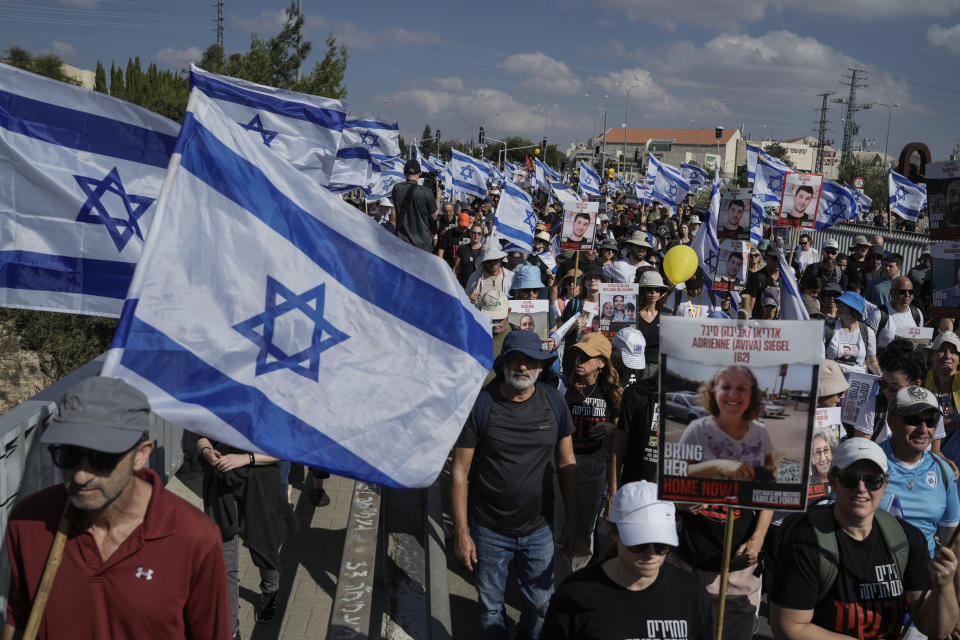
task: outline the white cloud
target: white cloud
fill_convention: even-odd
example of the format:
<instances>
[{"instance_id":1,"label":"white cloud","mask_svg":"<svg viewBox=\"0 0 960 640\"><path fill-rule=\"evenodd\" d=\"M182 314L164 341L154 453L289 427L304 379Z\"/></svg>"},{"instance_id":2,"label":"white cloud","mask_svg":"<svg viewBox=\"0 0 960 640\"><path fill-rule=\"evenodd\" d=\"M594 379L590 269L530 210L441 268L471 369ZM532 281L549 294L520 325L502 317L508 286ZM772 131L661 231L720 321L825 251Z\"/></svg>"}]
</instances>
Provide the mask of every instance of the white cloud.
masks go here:
<instances>
[{"instance_id":1,"label":"white cloud","mask_svg":"<svg viewBox=\"0 0 960 640\"><path fill-rule=\"evenodd\" d=\"M462 91L464 88L464 83L462 79L454 76L448 77L440 77L432 79L434 85L441 89L451 91Z\"/></svg>"},{"instance_id":2,"label":"white cloud","mask_svg":"<svg viewBox=\"0 0 960 640\"><path fill-rule=\"evenodd\" d=\"M98 0L57 0L58 4L73 6L90 9L96 8L98 4Z\"/></svg>"},{"instance_id":3,"label":"white cloud","mask_svg":"<svg viewBox=\"0 0 960 640\"><path fill-rule=\"evenodd\" d=\"M802 11L829 15L836 15L862 20L887 19L904 16L943 16L960 9L960 0L917 0L910 2L899 0L685 0L681 2L663 2L659 0L593 0L601 8L634 21L648 21L673 31L680 24L690 24L720 30L738 30L738 25L760 21L769 11L790 12Z\"/></svg>"},{"instance_id":4,"label":"white cloud","mask_svg":"<svg viewBox=\"0 0 960 640\"><path fill-rule=\"evenodd\" d=\"M509 74L527 75L526 84L532 88L563 93L579 92L582 88L582 82L569 68L565 63L540 52L510 55L497 66L501 70Z\"/></svg>"},{"instance_id":5,"label":"white cloud","mask_svg":"<svg viewBox=\"0 0 960 640\"><path fill-rule=\"evenodd\" d=\"M203 50L199 47L188 47L183 49L169 48L164 49L156 53L155 58L160 64L170 67L178 68L186 68L192 63L198 62L201 58L203 54Z\"/></svg>"},{"instance_id":6,"label":"white cloud","mask_svg":"<svg viewBox=\"0 0 960 640\"><path fill-rule=\"evenodd\" d=\"M960 24L951 27L943 28L938 23L929 28L926 34L926 38L929 43L935 46L941 46L946 48L953 53L960 54Z\"/></svg>"},{"instance_id":7,"label":"white cloud","mask_svg":"<svg viewBox=\"0 0 960 640\"><path fill-rule=\"evenodd\" d=\"M263 11L258 17L250 18L243 18L236 15L230 15L228 18L228 23L239 28L262 37L269 37L279 32L285 23L286 19L286 13L283 9L278 11Z\"/></svg>"},{"instance_id":8,"label":"white cloud","mask_svg":"<svg viewBox=\"0 0 960 640\"><path fill-rule=\"evenodd\" d=\"M51 53L68 62L77 58L77 54L76 48L71 44L58 41L54 41L52 45Z\"/></svg>"}]
</instances>

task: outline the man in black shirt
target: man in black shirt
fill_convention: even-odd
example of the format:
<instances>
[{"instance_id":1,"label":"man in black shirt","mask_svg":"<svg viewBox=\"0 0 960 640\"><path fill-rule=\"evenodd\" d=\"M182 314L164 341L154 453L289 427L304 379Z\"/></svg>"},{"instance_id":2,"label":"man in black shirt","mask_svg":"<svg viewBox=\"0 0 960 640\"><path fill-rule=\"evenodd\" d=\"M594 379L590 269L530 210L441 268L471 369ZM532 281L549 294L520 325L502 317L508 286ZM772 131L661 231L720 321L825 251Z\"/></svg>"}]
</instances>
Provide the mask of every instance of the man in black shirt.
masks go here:
<instances>
[{"instance_id":1,"label":"man in black shirt","mask_svg":"<svg viewBox=\"0 0 960 640\"><path fill-rule=\"evenodd\" d=\"M482 637L507 640L507 631L503 613L504 598L509 565L513 564L524 601L517 629L517 638L534 639L538 637L554 586L553 485L553 464L557 468L566 514L560 546L563 554L569 553L577 514L577 467L572 445L573 419L556 389L536 382L542 368L549 366L556 356L541 350L541 339L531 331L512 330L504 340L502 350L494 365L497 377L482 391L454 448L451 487L451 507L454 530L454 549L459 562L475 573Z\"/></svg>"},{"instance_id":2,"label":"man in black shirt","mask_svg":"<svg viewBox=\"0 0 960 640\"><path fill-rule=\"evenodd\" d=\"M430 189L418 184L421 169L417 159L409 159L404 166L404 173L406 180L395 185L392 190L391 198L396 208L397 220L396 224L398 237L427 252L433 252L433 237L436 231L439 212L436 201L437 193L431 193Z\"/></svg>"},{"instance_id":3,"label":"man in black shirt","mask_svg":"<svg viewBox=\"0 0 960 640\"><path fill-rule=\"evenodd\" d=\"M862 640L899 637L905 610L920 632L934 639L949 636L960 613L953 585L958 560L948 547L938 547L930 562L925 537L917 528L878 509L887 483L887 457L877 444L865 438L850 438L839 445L835 451L829 478L837 499L832 507L796 515L784 522L785 533L790 532L775 563L777 579L771 587L771 625L777 638L796 640L826 637L832 633L852 636ZM834 548L824 554L827 539ZM929 588L925 599L920 595Z\"/></svg>"},{"instance_id":4,"label":"man in black shirt","mask_svg":"<svg viewBox=\"0 0 960 640\"><path fill-rule=\"evenodd\" d=\"M617 545L617 556L602 563L591 565L575 573L560 585L551 602L541 637L556 640L580 638L621 640L627 638L675 640L708 640L712 637L710 612L706 591L694 576L671 564L664 563L666 556L678 543L673 503L656 501L656 484L641 481L624 485L614 496L610 511L611 536Z\"/></svg>"},{"instance_id":5,"label":"man in black shirt","mask_svg":"<svg viewBox=\"0 0 960 640\"><path fill-rule=\"evenodd\" d=\"M764 253L764 257L766 264L765 268L749 274L747 279L746 286L742 294L742 303L741 308L746 310L755 319L762 319L763 311L762 304L758 304L764 290L768 287L779 287L779 269L778 254L776 245L770 244Z\"/></svg>"}]
</instances>

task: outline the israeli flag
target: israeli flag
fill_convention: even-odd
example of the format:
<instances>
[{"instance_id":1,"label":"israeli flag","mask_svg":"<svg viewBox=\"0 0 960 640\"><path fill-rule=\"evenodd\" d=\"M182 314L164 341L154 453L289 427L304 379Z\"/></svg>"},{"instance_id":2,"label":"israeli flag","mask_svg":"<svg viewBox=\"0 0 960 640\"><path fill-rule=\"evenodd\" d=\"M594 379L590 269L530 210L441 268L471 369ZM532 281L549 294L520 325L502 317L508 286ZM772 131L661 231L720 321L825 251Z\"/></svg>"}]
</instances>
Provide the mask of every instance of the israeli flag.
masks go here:
<instances>
[{"instance_id":1,"label":"israeli flag","mask_svg":"<svg viewBox=\"0 0 960 640\"><path fill-rule=\"evenodd\" d=\"M696 165L690 164L680 164L680 173L684 180L686 180L692 188L697 188L707 184L709 179L709 176L706 170Z\"/></svg>"},{"instance_id":2,"label":"israeli flag","mask_svg":"<svg viewBox=\"0 0 960 640\"><path fill-rule=\"evenodd\" d=\"M558 182L562 181L562 175L550 167L544 162L538 159L535 159L535 163L539 165L542 170L545 177L552 181L556 181Z\"/></svg>"},{"instance_id":3,"label":"israeli flag","mask_svg":"<svg viewBox=\"0 0 960 640\"><path fill-rule=\"evenodd\" d=\"M783 249L778 248L778 258L780 274L780 319L787 320L810 320L809 314L803 302L799 287L795 277L794 271L785 257Z\"/></svg>"},{"instance_id":4,"label":"israeli flag","mask_svg":"<svg viewBox=\"0 0 960 640\"><path fill-rule=\"evenodd\" d=\"M483 162L489 176L488 182L491 184L500 184L505 181L504 177L493 163L488 158L483 158Z\"/></svg>"},{"instance_id":5,"label":"israeli flag","mask_svg":"<svg viewBox=\"0 0 960 640\"><path fill-rule=\"evenodd\" d=\"M483 198L487 197L487 180L489 175L482 162L452 148L452 158L450 164L450 170L453 186L468 194Z\"/></svg>"},{"instance_id":6,"label":"israeli flag","mask_svg":"<svg viewBox=\"0 0 960 640\"><path fill-rule=\"evenodd\" d=\"M533 249L532 245L538 219L533 209L531 196L511 182L507 181L504 185L495 214L494 227L499 236L508 240L519 247L526 253L531 253Z\"/></svg>"},{"instance_id":7,"label":"israeli flag","mask_svg":"<svg viewBox=\"0 0 960 640\"><path fill-rule=\"evenodd\" d=\"M644 204L647 205L653 204L654 193L653 186L654 186L659 169L659 162L655 163L648 162L645 177L645 183Z\"/></svg>"},{"instance_id":8,"label":"israeli flag","mask_svg":"<svg viewBox=\"0 0 960 640\"><path fill-rule=\"evenodd\" d=\"M649 158L649 165L656 165L656 175L653 185L653 197L665 204L673 210L679 205L690 190L690 185L683 178L677 168L659 161L651 154Z\"/></svg>"},{"instance_id":9,"label":"israeli flag","mask_svg":"<svg viewBox=\"0 0 960 640\"><path fill-rule=\"evenodd\" d=\"M565 205L574 203L580 200L572 187L561 182L550 182L549 185L551 189L552 195L555 198Z\"/></svg>"},{"instance_id":10,"label":"israeli flag","mask_svg":"<svg viewBox=\"0 0 960 640\"><path fill-rule=\"evenodd\" d=\"M0 64L0 285L0 306L101 316L118 317L137 262L156 213L156 203L180 126L168 119L118 99Z\"/></svg>"},{"instance_id":11,"label":"israeli flag","mask_svg":"<svg viewBox=\"0 0 960 640\"><path fill-rule=\"evenodd\" d=\"M430 158L425 157L417 146L414 146L415 157L424 172L439 172L440 167L435 166L432 162Z\"/></svg>"},{"instance_id":12,"label":"israeli flag","mask_svg":"<svg viewBox=\"0 0 960 640\"><path fill-rule=\"evenodd\" d=\"M854 187L848 184L844 184L857 201L858 213L862 214L867 213L871 210L872 203L872 199L865 194L863 190Z\"/></svg>"},{"instance_id":13,"label":"israeli flag","mask_svg":"<svg viewBox=\"0 0 960 640\"><path fill-rule=\"evenodd\" d=\"M762 156L769 157L767 153L760 147L747 143L746 146L747 168L747 174L748 180L752 183L755 179L758 157Z\"/></svg>"},{"instance_id":14,"label":"israeli flag","mask_svg":"<svg viewBox=\"0 0 960 640\"><path fill-rule=\"evenodd\" d=\"M850 220L856 217L857 211L857 201L855 195L845 186L832 180L824 179L822 184L815 226L817 230L829 228L836 224Z\"/></svg>"},{"instance_id":15,"label":"israeli flag","mask_svg":"<svg viewBox=\"0 0 960 640\"><path fill-rule=\"evenodd\" d=\"M600 188L601 184L599 175L585 162L581 159L579 170L579 185L581 194L599 196L601 193Z\"/></svg>"},{"instance_id":16,"label":"israeli flag","mask_svg":"<svg viewBox=\"0 0 960 640\"><path fill-rule=\"evenodd\" d=\"M442 159L437 156L431 153L428 161L431 166L435 167L438 171L446 166Z\"/></svg>"},{"instance_id":17,"label":"israeli flag","mask_svg":"<svg viewBox=\"0 0 960 640\"><path fill-rule=\"evenodd\" d=\"M504 162L505 171L507 171L507 176L512 180L515 173L520 170L520 166L514 163L507 161Z\"/></svg>"},{"instance_id":18,"label":"israeli flag","mask_svg":"<svg viewBox=\"0 0 960 640\"><path fill-rule=\"evenodd\" d=\"M369 186L375 179L376 165L388 159L400 157L401 153L399 145L399 129L397 123L385 123L373 120L365 120L347 119L344 124L340 145L336 153L336 161L329 182L333 184L350 184L360 186Z\"/></svg>"},{"instance_id":19,"label":"israeli flag","mask_svg":"<svg viewBox=\"0 0 960 640\"><path fill-rule=\"evenodd\" d=\"M926 201L926 186L915 184L905 177L889 169L888 174L889 204L891 211L904 219L913 221L917 220Z\"/></svg>"},{"instance_id":20,"label":"israeli flag","mask_svg":"<svg viewBox=\"0 0 960 640\"><path fill-rule=\"evenodd\" d=\"M402 159L392 159L379 162L376 166L371 184L364 189L367 201L374 201L389 197L391 195L393 186L405 180L403 169L404 164Z\"/></svg>"},{"instance_id":21,"label":"israeli flag","mask_svg":"<svg viewBox=\"0 0 960 640\"><path fill-rule=\"evenodd\" d=\"M756 245L763 239L764 217L764 212L763 207L759 205L756 199L751 199L750 242Z\"/></svg>"},{"instance_id":22,"label":"israeli flag","mask_svg":"<svg viewBox=\"0 0 960 640\"><path fill-rule=\"evenodd\" d=\"M194 90L160 199L155 227L141 258L102 375L122 378L145 392L154 411L187 429L247 451L256 451L369 482L402 488L429 486L437 476L470 411L493 359L489 320L472 305L445 262L369 225L356 223L356 211L250 136L204 94ZM356 401L366 391L368 401Z\"/></svg>"},{"instance_id":23,"label":"israeli flag","mask_svg":"<svg viewBox=\"0 0 960 640\"><path fill-rule=\"evenodd\" d=\"M783 188L786 172L795 171L787 165L775 158L765 155L758 157L754 182L753 197L762 207L775 205L780 206L783 194Z\"/></svg>"},{"instance_id":24,"label":"israeli flag","mask_svg":"<svg viewBox=\"0 0 960 640\"><path fill-rule=\"evenodd\" d=\"M279 89L205 71L191 64L190 84L192 90L200 91L218 104L221 109L248 137L266 147L314 179L318 184L325 185L338 181L332 179L346 119L345 109L340 101L307 94ZM365 183L354 183L361 187Z\"/></svg>"},{"instance_id":25,"label":"israeli flag","mask_svg":"<svg viewBox=\"0 0 960 640\"><path fill-rule=\"evenodd\" d=\"M699 257L700 266L704 273L706 283L712 283L719 258L719 243L717 235L719 211L721 200L719 189L720 185L718 173L714 175L712 186L710 205L706 216L690 245Z\"/></svg>"}]
</instances>

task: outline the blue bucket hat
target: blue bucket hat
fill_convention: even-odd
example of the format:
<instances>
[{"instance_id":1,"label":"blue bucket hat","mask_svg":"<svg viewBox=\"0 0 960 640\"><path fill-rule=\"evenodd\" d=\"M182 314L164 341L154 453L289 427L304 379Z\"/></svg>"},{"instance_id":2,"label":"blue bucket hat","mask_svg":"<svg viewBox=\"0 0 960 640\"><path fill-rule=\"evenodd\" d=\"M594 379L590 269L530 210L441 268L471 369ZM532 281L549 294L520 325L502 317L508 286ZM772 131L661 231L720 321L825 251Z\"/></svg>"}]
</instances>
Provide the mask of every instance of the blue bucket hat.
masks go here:
<instances>
[{"instance_id":1,"label":"blue bucket hat","mask_svg":"<svg viewBox=\"0 0 960 640\"><path fill-rule=\"evenodd\" d=\"M861 318L862 318L864 314L865 302L863 297L858 293L851 291L847 291L836 298L836 302L843 303L858 313Z\"/></svg>"},{"instance_id":2,"label":"blue bucket hat","mask_svg":"<svg viewBox=\"0 0 960 640\"><path fill-rule=\"evenodd\" d=\"M541 345L541 338L534 332L527 330L511 330L504 339L501 352L494 363L494 369L498 368L506 356L514 352L518 352L535 359L542 361L545 367L558 357L553 352L543 351Z\"/></svg>"},{"instance_id":3,"label":"blue bucket hat","mask_svg":"<svg viewBox=\"0 0 960 640\"><path fill-rule=\"evenodd\" d=\"M515 290L522 289L539 289L545 286L541 280L539 268L528 264L521 264L514 269L511 289Z\"/></svg>"}]
</instances>

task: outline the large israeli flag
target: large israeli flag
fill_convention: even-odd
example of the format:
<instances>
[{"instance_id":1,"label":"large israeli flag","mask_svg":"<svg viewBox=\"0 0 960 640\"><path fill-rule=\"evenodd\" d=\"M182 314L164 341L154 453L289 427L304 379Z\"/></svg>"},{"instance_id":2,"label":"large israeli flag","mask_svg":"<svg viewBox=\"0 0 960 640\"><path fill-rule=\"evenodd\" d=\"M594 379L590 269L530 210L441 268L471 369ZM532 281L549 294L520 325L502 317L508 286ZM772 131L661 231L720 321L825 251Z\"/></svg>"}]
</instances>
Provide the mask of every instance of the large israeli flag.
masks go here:
<instances>
[{"instance_id":1,"label":"large israeli flag","mask_svg":"<svg viewBox=\"0 0 960 640\"><path fill-rule=\"evenodd\" d=\"M135 266L155 216L156 203L179 129L177 123L127 102L0 64L0 306L114 317L119 317Z\"/></svg>"},{"instance_id":2,"label":"large israeli flag","mask_svg":"<svg viewBox=\"0 0 960 640\"><path fill-rule=\"evenodd\" d=\"M587 163L581 160L579 170L579 185L581 194L598 196L601 194L600 187L600 177Z\"/></svg>"},{"instance_id":3,"label":"large israeli flag","mask_svg":"<svg viewBox=\"0 0 960 640\"><path fill-rule=\"evenodd\" d=\"M275 88L239 79L207 72L191 64L191 90L200 91L217 103L226 116L250 138L277 154L322 185L330 184L346 118L345 109L340 101L323 97Z\"/></svg>"},{"instance_id":4,"label":"large israeli flag","mask_svg":"<svg viewBox=\"0 0 960 640\"><path fill-rule=\"evenodd\" d=\"M452 157L449 165L453 186L458 189L468 194L482 198L487 197L487 181L489 174L482 162L452 148Z\"/></svg>"},{"instance_id":5,"label":"large israeli flag","mask_svg":"<svg viewBox=\"0 0 960 640\"><path fill-rule=\"evenodd\" d=\"M926 186L922 184L915 184L907 178L889 168L888 173L889 204L891 212L896 214L902 218L913 221L919 218L921 210L926 202Z\"/></svg>"},{"instance_id":6,"label":"large israeli flag","mask_svg":"<svg viewBox=\"0 0 960 640\"><path fill-rule=\"evenodd\" d=\"M499 236L508 240L526 253L531 253L534 235L536 231L537 217L533 209L531 196L510 181L504 183L499 202L495 213L494 228Z\"/></svg>"},{"instance_id":7,"label":"large israeli flag","mask_svg":"<svg viewBox=\"0 0 960 640\"><path fill-rule=\"evenodd\" d=\"M684 180L678 169L668 164L662 163L650 153L649 158L649 165L656 165L655 173L656 177L653 183L653 197L672 209L681 203L690 190L690 184Z\"/></svg>"},{"instance_id":8,"label":"large israeli flag","mask_svg":"<svg viewBox=\"0 0 960 640\"><path fill-rule=\"evenodd\" d=\"M423 155L419 147L414 146L415 157L420 165L423 172L439 172L442 167L433 164L431 159Z\"/></svg>"},{"instance_id":9,"label":"large israeli flag","mask_svg":"<svg viewBox=\"0 0 960 640\"><path fill-rule=\"evenodd\" d=\"M549 185L551 189L552 197L558 200L565 205L569 204L571 205L580 200L572 187L561 182L550 182Z\"/></svg>"},{"instance_id":10,"label":"large israeli flag","mask_svg":"<svg viewBox=\"0 0 960 640\"><path fill-rule=\"evenodd\" d=\"M754 181L753 199L763 206L780 206L783 194L783 188L786 171L796 171L777 159L765 154L758 157Z\"/></svg>"},{"instance_id":11,"label":"large israeli flag","mask_svg":"<svg viewBox=\"0 0 960 640\"><path fill-rule=\"evenodd\" d=\"M758 157L765 156L769 157L764 150L760 147L747 143L746 146L747 168L747 176L749 181L753 183L755 179Z\"/></svg>"},{"instance_id":12,"label":"large israeli flag","mask_svg":"<svg viewBox=\"0 0 960 640\"><path fill-rule=\"evenodd\" d=\"M123 378L146 393L154 411L189 430L249 451L258 451L358 479L396 487L422 487L433 483L459 433L493 360L489 320L471 304L446 263L382 231L373 224L357 224L357 212L249 135L203 94L194 90L158 206L157 221L138 266L103 375Z\"/></svg>"},{"instance_id":13,"label":"large israeli flag","mask_svg":"<svg viewBox=\"0 0 960 640\"><path fill-rule=\"evenodd\" d=\"M562 181L562 175L550 167L544 162L537 158L535 158L535 162L540 166L546 179L550 181L554 181L558 182Z\"/></svg>"},{"instance_id":14,"label":"large israeli flag","mask_svg":"<svg viewBox=\"0 0 960 640\"><path fill-rule=\"evenodd\" d=\"M394 185L405 180L403 169L404 163L402 159L391 159L378 162L373 173L374 178L371 183L364 189L367 201L376 201L390 196Z\"/></svg>"},{"instance_id":15,"label":"large israeli flag","mask_svg":"<svg viewBox=\"0 0 960 640\"><path fill-rule=\"evenodd\" d=\"M839 223L848 221L856 217L857 211L857 200L855 195L844 185L828 179L824 179L822 184L815 226L817 230L825 229Z\"/></svg>"}]
</instances>

